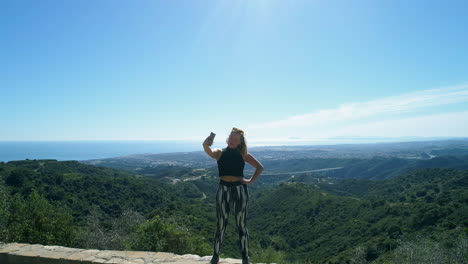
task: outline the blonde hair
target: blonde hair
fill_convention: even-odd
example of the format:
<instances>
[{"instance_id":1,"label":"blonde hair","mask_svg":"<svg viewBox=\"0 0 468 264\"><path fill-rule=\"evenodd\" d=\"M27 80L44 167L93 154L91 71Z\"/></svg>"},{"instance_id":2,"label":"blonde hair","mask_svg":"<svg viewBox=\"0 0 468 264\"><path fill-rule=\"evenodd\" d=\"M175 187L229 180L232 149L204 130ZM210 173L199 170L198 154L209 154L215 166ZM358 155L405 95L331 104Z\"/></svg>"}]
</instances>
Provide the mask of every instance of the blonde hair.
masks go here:
<instances>
[{"instance_id":1,"label":"blonde hair","mask_svg":"<svg viewBox=\"0 0 468 264\"><path fill-rule=\"evenodd\" d=\"M245 160L245 158L248 152L248 148L246 143L245 134L246 134L245 131L242 130L235 127L233 127L228 138L226 139L226 143L228 144L230 136L234 133L236 133L240 135L240 143L236 149L237 150L241 153Z\"/></svg>"}]
</instances>

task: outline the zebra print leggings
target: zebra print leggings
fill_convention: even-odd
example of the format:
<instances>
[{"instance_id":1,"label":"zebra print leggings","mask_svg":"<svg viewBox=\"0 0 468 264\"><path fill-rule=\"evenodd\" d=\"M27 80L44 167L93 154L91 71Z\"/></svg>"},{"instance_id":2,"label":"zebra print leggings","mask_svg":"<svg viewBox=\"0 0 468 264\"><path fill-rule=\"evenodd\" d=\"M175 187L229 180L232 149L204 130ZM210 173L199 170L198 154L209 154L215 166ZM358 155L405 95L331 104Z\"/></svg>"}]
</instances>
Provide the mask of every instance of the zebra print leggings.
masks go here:
<instances>
[{"instance_id":1,"label":"zebra print leggings","mask_svg":"<svg viewBox=\"0 0 468 264\"><path fill-rule=\"evenodd\" d=\"M234 209L235 216L239 237L239 246L242 253L242 258L244 259L248 258L248 244L249 234L246 223L249 197L249 192L247 188L247 185L240 182L229 182L221 180L220 181L216 195L217 228L214 239L214 255L219 255L221 246L223 242L224 233L227 226L229 213L231 208Z\"/></svg>"}]
</instances>

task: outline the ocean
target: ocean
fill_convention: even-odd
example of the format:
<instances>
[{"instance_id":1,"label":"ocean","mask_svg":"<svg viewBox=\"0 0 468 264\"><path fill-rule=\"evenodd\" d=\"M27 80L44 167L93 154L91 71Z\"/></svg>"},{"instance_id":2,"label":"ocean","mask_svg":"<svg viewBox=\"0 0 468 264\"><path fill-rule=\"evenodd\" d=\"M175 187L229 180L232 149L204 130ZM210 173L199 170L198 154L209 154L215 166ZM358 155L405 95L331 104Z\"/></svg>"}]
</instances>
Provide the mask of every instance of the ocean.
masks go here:
<instances>
[{"instance_id":1,"label":"ocean","mask_svg":"<svg viewBox=\"0 0 468 264\"><path fill-rule=\"evenodd\" d=\"M14 160L35 159L77 160L82 160L106 158L135 154L156 153L181 152L198 151L203 151L202 141L144 141L131 140L127 141L0 141L0 161L6 162Z\"/></svg>"}]
</instances>

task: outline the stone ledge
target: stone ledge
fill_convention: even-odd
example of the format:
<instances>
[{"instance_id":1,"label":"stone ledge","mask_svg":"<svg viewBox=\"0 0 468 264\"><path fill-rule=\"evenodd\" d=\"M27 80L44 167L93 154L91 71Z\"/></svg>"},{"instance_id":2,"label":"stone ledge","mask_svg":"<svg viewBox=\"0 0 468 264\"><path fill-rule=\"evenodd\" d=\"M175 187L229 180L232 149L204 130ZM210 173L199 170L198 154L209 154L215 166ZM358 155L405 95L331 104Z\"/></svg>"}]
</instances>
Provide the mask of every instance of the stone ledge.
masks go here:
<instances>
[{"instance_id":1,"label":"stone ledge","mask_svg":"<svg viewBox=\"0 0 468 264\"><path fill-rule=\"evenodd\" d=\"M6 254L15 256L32 257L44 259L67 260L71 263L75 262L100 263L135 264L153 264L160 263L183 264L194 264L209 263L211 256L200 256L193 254L187 254L181 255L168 252L134 251L100 250L94 249L83 249L60 246L54 246L37 244L17 243L0 243L0 254ZM241 259L227 258L220 258L219 264L242 263Z\"/></svg>"}]
</instances>

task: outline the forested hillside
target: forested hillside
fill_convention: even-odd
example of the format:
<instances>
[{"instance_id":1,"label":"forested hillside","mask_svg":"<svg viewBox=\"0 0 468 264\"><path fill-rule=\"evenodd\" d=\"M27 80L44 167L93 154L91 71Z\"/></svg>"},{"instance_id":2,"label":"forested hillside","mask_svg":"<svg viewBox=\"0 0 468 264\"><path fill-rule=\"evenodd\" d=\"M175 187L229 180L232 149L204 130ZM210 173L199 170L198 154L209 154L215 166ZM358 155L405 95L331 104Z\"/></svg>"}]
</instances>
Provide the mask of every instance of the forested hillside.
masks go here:
<instances>
[{"instance_id":1,"label":"forested hillside","mask_svg":"<svg viewBox=\"0 0 468 264\"><path fill-rule=\"evenodd\" d=\"M409 241L419 236L431 238L453 244L459 234L468 232L468 172L451 169L420 169L391 179L382 181L374 181L359 179L342 180L335 184L323 184L318 187L300 183L285 183L271 190L262 190L257 193L255 202L251 207L251 226L262 231L259 235L264 243L300 259L309 259L317 263L327 260L336 263L351 259L355 253L357 247L363 247L367 260L381 259L391 259L391 251L398 247L398 240Z\"/></svg>"},{"instance_id":2,"label":"forested hillside","mask_svg":"<svg viewBox=\"0 0 468 264\"><path fill-rule=\"evenodd\" d=\"M366 179L347 179L309 184L301 182L287 182L260 188L254 184L249 186L250 196L248 223L250 235L250 250L253 262L304 263L357 263L395 261L417 256L424 264L424 257L452 259L462 259L466 257L466 236L468 232L468 174L466 170L431 168L413 170L385 180L377 181ZM214 202L218 180L214 177L205 177L173 184L155 177L147 177L128 171L92 166L73 161L39 160L24 160L0 163L0 228L0 241L36 243L90 248L164 251L210 255L216 220ZM226 232L223 253L225 257L240 257L235 220L232 215ZM163 173L171 173L169 168L165 168ZM435 254L425 254L429 250Z\"/></svg>"},{"instance_id":3,"label":"forested hillside","mask_svg":"<svg viewBox=\"0 0 468 264\"><path fill-rule=\"evenodd\" d=\"M442 156L429 159L407 159L395 157L374 157L366 159L360 158L313 158L311 159L299 158L287 160L275 160L263 162L264 166L270 171L275 173L297 171L302 171L326 168L334 168L341 167L340 169L315 172L320 175L338 178L360 178L378 180L394 177L414 169L423 168L450 168L468 170L468 156L464 156Z\"/></svg>"},{"instance_id":4,"label":"forested hillside","mask_svg":"<svg viewBox=\"0 0 468 264\"><path fill-rule=\"evenodd\" d=\"M150 250L160 251L167 250L176 253L196 252L196 254L210 254L211 247L204 238L180 223L184 219L161 219L154 212L164 207L168 210L186 212L209 211L205 209L191 209L197 205L208 206L203 203L198 203L204 196L200 189L191 184L182 183L176 186L158 180L119 170L104 168L82 164L76 161L36 160L25 160L0 163L0 192L3 197L0 208L0 235L0 241L8 242L12 241L32 243L53 244L76 247L85 247L121 249ZM195 213L190 219L200 215ZM164 238L168 241L157 241Z\"/></svg>"}]
</instances>

